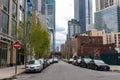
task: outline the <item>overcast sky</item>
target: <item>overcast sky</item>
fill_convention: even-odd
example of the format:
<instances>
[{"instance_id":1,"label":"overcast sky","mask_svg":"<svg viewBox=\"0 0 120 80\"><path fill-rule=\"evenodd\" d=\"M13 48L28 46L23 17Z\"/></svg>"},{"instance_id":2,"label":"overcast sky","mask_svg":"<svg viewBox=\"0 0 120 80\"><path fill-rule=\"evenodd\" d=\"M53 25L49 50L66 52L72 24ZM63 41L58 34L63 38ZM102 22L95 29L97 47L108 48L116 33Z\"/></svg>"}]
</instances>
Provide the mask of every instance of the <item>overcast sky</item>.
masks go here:
<instances>
[{"instance_id":1,"label":"overcast sky","mask_svg":"<svg viewBox=\"0 0 120 80\"><path fill-rule=\"evenodd\" d=\"M74 0L56 0L56 47L60 47L61 44L65 43L67 31L68 27L67 29L68 26L67 24L69 19L70 21L73 17L74 19Z\"/></svg>"},{"instance_id":2,"label":"overcast sky","mask_svg":"<svg viewBox=\"0 0 120 80\"><path fill-rule=\"evenodd\" d=\"M65 43L66 37L66 35L68 31L67 32L68 26L68 20L72 20L70 19L74 18L74 0L56 0L56 47L60 47L61 44ZM93 15L95 11L95 0L93 0Z\"/></svg>"}]
</instances>

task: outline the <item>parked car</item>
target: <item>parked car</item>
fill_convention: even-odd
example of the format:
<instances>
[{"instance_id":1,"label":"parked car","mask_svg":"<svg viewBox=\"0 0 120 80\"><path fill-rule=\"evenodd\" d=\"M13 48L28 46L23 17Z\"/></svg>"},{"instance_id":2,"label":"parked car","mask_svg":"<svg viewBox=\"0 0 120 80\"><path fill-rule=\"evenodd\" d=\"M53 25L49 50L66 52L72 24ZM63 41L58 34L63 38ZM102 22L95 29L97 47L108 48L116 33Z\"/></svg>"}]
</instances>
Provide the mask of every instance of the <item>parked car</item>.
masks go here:
<instances>
[{"instance_id":1,"label":"parked car","mask_svg":"<svg viewBox=\"0 0 120 80\"><path fill-rule=\"evenodd\" d=\"M49 59L47 59L47 66L49 66L51 64Z\"/></svg>"},{"instance_id":2,"label":"parked car","mask_svg":"<svg viewBox=\"0 0 120 80\"><path fill-rule=\"evenodd\" d=\"M76 65L79 66L80 66L81 58L78 58L76 61Z\"/></svg>"},{"instance_id":3,"label":"parked car","mask_svg":"<svg viewBox=\"0 0 120 80\"><path fill-rule=\"evenodd\" d=\"M90 58L81 58L80 65L80 67L87 68L88 64L92 59Z\"/></svg>"},{"instance_id":4,"label":"parked car","mask_svg":"<svg viewBox=\"0 0 120 80\"><path fill-rule=\"evenodd\" d=\"M73 58L70 58L68 61L69 64L73 62Z\"/></svg>"},{"instance_id":5,"label":"parked car","mask_svg":"<svg viewBox=\"0 0 120 80\"><path fill-rule=\"evenodd\" d=\"M50 64L53 64L53 58L50 58L49 60Z\"/></svg>"},{"instance_id":6,"label":"parked car","mask_svg":"<svg viewBox=\"0 0 120 80\"><path fill-rule=\"evenodd\" d=\"M41 59L37 59L42 62L43 68L46 68L47 67L47 63L44 58L39 58Z\"/></svg>"},{"instance_id":7,"label":"parked car","mask_svg":"<svg viewBox=\"0 0 120 80\"><path fill-rule=\"evenodd\" d=\"M25 67L25 71L28 72L40 72L43 68L42 62L41 62L37 60L32 60L28 62Z\"/></svg>"},{"instance_id":8,"label":"parked car","mask_svg":"<svg viewBox=\"0 0 120 80\"><path fill-rule=\"evenodd\" d=\"M68 63L68 59L63 59L64 62Z\"/></svg>"},{"instance_id":9,"label":"parked car","mask_svg":"<svg viewBox=\"0 0 120 80\"><path fill-rule=\"evenodd\" d=\"M54 63L58 63L58 58L56 57L54 57L53 60Z\"/></svg>"},{"instance_id":10,"label":"parked car","mask_svg":"<svg viewBox=\"0 0 120 80\"><path fill-rule=\"evenodd\" d=\"M73 65L77 65L77 60L73 59L72 63Z\"/></svg>"},{"instance_id":11,"label":"parked car","mask_svg":"<svg viewBox=\"0 0 120 80\"><path fill-rule=\"evenodd\" d=\"M105 61L99 60L91 60L88 64L88 68L96 70L107 71L111 70L110 69L109 65L104 62Z\"/></svg>"}]
</instances>

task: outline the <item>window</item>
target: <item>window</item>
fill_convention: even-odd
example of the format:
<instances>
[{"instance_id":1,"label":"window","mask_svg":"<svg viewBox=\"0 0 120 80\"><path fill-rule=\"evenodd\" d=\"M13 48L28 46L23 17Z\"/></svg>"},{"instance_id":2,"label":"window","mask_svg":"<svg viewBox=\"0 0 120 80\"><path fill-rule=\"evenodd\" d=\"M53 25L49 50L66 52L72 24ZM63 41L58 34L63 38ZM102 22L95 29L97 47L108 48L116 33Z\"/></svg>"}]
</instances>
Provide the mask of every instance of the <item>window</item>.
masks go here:
<instances>
[{"instance_id":1,"label":"window","mask_svg":"<svg viewBox=\"0 0 120 80\"><path fill-rule=\"evenodd\" d=\"M6 67L7 65L7 45L5 44L0 43L1 44L0 47L0 68Z\"/></svg>"},{"instance_id":2,"label":"window","mask_svg":"<svg viewBox=\"0 0 120 80\"><path fill-rule=\"evenodd\" d=\"M110 6L113 5L113 0L110 0Z\"/></svg>"},{"instance_id":3,"label":"window","mask_svg":"<svg viewBox=\"0 0 120 80\"><path fill-rule=\"evenodd\" d=\"M17 5L13 0L12 7L12 16L15 20L16 19L17 13Z\"/></svg>"},{"instance_id":4,"label":"window","mask_svg":"<svg viewBox=\"0 0 120 80\"><path fill-rule=\"evenodd\" d=\"M43 14L45 14L45 0L42 0L41 12Z\"/></svg>"},{"instance_id":5,"label":"window","mask_svg":"<svg viewBox=\"0 0 120 80\"><path fill-rule=\"evenodd\" d=\"M11 34L13 37L16 37L16 27L17 27L16 23L17 25L16 21L12 20L12 28L11 31L12 29Z\"/></svg>"},{"instance_id":6,"label":"window","mask_svg":"<svg viewBox=\"0 0 120 80\"><path fill-rule=\"evenodd\" d=\"M6 34L8 34L8 15L3 12L2 13L2 25L1 23L2 27L2 32Z\"/></svg>"},{"instance_id":7,"label":"window","mask_svg":"<svg viewBox=\"0 0 120 80\"><path fill-rule=\"evenodd\" d=\"M24 16L21 10L19 10L19 19L20 23L23 22Z\"/></svg>"},{"instance_id":8,"label":"window","mask_svg":"<svg viewBox=\"0 0 120 80\"><path fill-rule=\"evenodd\" d=\"M8 12L9 5L8 0L2 0L2 6L3 10L7 11Z\"/></svg>"},{"instance_id":9,"label":"window","mask_svg":"<svg viewBox=\"0 0 120 80\"><path fill-rule=\"evenodd\" d=\"M52 15L53 13L53 5L48 5L47 8L48 13L47 11L48 16L49 15Z\"/></svg>"},{"instance_id":10,"label":"window","mask_svg":"<svg viewBox=\"0 0 120 80\"><path fill-rule=\"evenodd\" d=\"M24 10L24 0L20 0L20 5Z\"/></svg>"},{"instance_id":11,"label":"window","mask_svg":"<svg viewBox=\"0 0 120 80\"><path fill-rule=\"evenodd\" d=\"M15 3L19 2L17 1L19 0L14 0Z\"/></svg>"}]
</instances>

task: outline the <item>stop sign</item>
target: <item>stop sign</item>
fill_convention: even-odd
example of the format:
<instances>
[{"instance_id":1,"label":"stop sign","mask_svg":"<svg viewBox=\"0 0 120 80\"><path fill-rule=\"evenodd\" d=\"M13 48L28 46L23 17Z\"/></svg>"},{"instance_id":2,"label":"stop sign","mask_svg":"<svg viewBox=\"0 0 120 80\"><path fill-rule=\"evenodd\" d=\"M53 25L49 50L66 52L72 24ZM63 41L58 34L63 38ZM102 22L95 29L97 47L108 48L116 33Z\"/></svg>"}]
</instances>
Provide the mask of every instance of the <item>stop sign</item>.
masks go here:
<instances>
[{"instance_id":1,"label":"stop sign","mask_svg":"<svg viewBox=\"0 0 120 80\"><path fill-rule=\"evenodd\" d=\"M14 48L16 49L20 49L20 44L22 44L18 41L17 40L14 44Z\"/></svg>"}]
</instances>

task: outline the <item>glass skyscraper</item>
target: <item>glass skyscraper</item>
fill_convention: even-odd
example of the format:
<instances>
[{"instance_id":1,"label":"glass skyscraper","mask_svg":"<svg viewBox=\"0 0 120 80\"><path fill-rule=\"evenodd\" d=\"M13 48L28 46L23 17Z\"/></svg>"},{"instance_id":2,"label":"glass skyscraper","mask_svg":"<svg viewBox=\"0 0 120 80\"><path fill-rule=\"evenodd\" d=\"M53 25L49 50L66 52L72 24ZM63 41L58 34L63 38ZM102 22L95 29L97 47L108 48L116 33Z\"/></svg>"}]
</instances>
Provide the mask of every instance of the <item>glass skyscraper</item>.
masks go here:
<instances>
[{"instance_id":1,"label":"glass skyscraper","mask_svg":"<svg viewBox=\"0 0 120 80\"><path fill-rule=\"evenodd\" d=\"M99 30L103 30L103 28L106 32L110 33L108 32L120 32L120 13L119 0L105 0L101 2L99 1L101 0L97 0L96 3L98 5L96 5L98 9L97 8L97 12L95 12L95 18L94 22L95 20L94 27Z\"/></svg>"},{"instance_id":2,"label":"glass skyscraper","mask_svg":"<svg viewBox=\"0 0 120 80\"><path fill-rule=\"evenodd\" d=\"M119 9L117 5L113 5L113 6L107 8L95 13L95 28L99 30L103 30L103 29L107 32L113 32L111 31L117 32L118 30L118 25L119 27L118 20L119 20L118 17L119 19L118 12L119 14Z\"/></svg>"},{"instance_id":3,"label":"glass skyscraper","mask_svg":"<svg viewBox=\"0 0 120 80\"><path fill-rule=\"evenodd\" d=\"M74 7L75 5L74 9L75 7L74 11L75 9L74 13L74 15L75 13L74 18L80 22L81 32L84 32L88 30L89 29L89 25L92 24L92 0L74 0Z\"/></svg>"},{"instance_id":4,"label":"glass skyscraper","mask_svg":"<svg viewBox=\"0 0 120 80\"><path fill-rule=\"evenodd\" d=\"M77 20L73 19L69 21L68 22L68 29L67 40L70 39L72 39L75 34L79 34L80 33L80 29L79 22Z\"/></svg>"},{"instance_id":5,"label":"glass skyscraper","mask_svg":"<svg viewBox=\"0 0 120 80\"><path fill-rule=\"evenodd\" d=\"M46 7L46 12L47 20L48 28L50 31L51 38L54 38L50 40L52 40L51 43L52 43L51 46L51 51L53 51L54 53L55 49L55 0L46 0L46 5L45 3ZM44 12L44 11L43 10L43 12Z\"/></svg>"}]
</instances>

